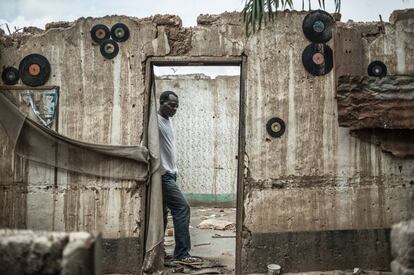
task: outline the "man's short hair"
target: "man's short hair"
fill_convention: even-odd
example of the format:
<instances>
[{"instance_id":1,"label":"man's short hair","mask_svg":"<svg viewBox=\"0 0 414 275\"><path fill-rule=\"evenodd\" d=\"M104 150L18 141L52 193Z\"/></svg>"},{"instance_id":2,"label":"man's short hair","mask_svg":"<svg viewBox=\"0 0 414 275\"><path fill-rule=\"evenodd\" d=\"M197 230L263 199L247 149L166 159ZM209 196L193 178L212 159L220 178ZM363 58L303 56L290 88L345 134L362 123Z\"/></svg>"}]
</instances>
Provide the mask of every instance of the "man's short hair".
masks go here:
<instances>
[{"instance_id":1,"label":"man's short hair","mask_svg":"<svg viewBox=\"0 0 414 275\"><path fill-rule=\"evenodd\" d=\"M164 102L169 100L169 96L172 95L178 98L178 95L172 91L165 91L161 93L160 98L160 104L163 104Z\"/></svg>"}]
</instances>

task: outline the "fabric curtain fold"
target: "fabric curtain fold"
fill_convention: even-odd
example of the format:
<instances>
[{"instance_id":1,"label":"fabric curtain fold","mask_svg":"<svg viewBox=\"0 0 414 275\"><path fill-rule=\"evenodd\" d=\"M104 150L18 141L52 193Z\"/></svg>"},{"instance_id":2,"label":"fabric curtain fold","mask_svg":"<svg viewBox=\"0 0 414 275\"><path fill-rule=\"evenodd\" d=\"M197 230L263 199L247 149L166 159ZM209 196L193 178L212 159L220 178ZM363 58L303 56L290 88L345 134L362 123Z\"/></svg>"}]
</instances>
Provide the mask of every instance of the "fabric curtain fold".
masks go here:
<instances>
[{"instance_id":1,"label":"fabric curtain fold","mask_svg":"<svg viewBox=\"0 0 414 275\"><path fill-rule=\"evenodd\" d=\"M145 245L146 245L143 269L143 274L162 274L164 267L164 234L163 215L162 192L162 186L160 168L160 153L159 136L158 119L156 103L155 88L155 82L153 81L151 86L150 103L150 110L147 131L147 140L150 157L150 168L151 174L150 179L150 183L147 194L148 194L147 213L149 217L148 220Z\"/></svg>"},{"instance_id":2,"label":"fabric curtain fold","mask_svg":"<svg viewBox=\"0 0 414 275\"><path fill-rule=\"evenodd\" d=\"M162 274L164 267L164 236L161 176L160 172L159 133L154 82L151 88L150 99L149 119L146 131L146 146L124 146L106 145L86 143L63 136L33 121L20 111L4 94L0 93L0 122L14 147L16 153L22 157L33 161L79 173L102 177L148 182L147 199L148 199L146 212L148 216L145 238L145 252L142 270L144 274Z\"/></svg>"},{"instance_id":3,"label":"fabric curtain fold","mask_svg":"<svg viewBox=\"0 0 414 275\"><path fill-rule=\"evenodd\" d=\"M52 130L37 123L29 118L18 109L4 94L0 93L0 122L14 147L16 153L23 158L47 165L83 174L101 177L125 180L133 180L141 182L145 182L149 176L149 153L146 147L137 145L133 146L92 144L72 139L59 134Z\"/></svg>"}]
</instances>

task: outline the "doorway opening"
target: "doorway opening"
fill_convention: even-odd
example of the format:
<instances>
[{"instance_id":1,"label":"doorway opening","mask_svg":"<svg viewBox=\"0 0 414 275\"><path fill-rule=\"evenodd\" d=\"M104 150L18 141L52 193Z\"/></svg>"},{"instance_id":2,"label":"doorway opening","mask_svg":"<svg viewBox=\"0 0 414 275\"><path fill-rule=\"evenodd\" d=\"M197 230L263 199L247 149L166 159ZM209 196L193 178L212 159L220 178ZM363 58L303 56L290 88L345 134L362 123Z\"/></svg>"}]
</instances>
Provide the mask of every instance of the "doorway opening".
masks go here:
<instances>
[{"instance_id":1,"label":"doorway opening","mask_svg":"<svg viewBox=\"0 0 414 275\"><path fill-rule=\"evenodd\" d=\"M244 125L244 95L243 58L225 58L221 59L197 58L182 60L163 58L150 58L147 72L152 76L149 87L154 87L158 107L160 94L164 91L172 91L178 95L179 107L172 121L176 142L177 184L190 206L191 210L190 232L191 240L191 255L204 259L203 265L195 269L214 268L222 273L238 273L241 253L241 233L243 194ZM172 255L174 250L174 229L171 214L169 213L167 228L165 232L164 243L167 254ZM191 272L192 267L185 264L184 269ZM171 267L176 269L176 265L172 260ZM166 266L171 265L168 260Z\"/></svg>"}]
</instances>

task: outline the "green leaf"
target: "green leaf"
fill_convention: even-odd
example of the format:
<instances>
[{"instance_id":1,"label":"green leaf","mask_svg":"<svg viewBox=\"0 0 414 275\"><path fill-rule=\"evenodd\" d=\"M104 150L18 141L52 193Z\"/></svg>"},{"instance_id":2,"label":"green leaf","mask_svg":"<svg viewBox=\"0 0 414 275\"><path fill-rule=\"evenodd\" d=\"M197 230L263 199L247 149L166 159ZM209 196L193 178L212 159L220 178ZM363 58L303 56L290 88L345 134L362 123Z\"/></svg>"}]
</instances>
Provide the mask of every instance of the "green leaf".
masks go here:
<instances>
[{"instance_id":1,"label":"green leaf","mask_svg":"<svg viewBox=\"0 0 414 275\"><path fill-rule=\"evenodd\" d=\"M273 20L277 10L280 8L285 9L286 7L293 8L293 0L245 0L245 5L241 13L241 16L245 24L246 34L249 35L251 29L254 34L256 30L260 30L263 23L266 24L268 20ZM340 12L341 4L341 0L333 0L335 7L335 12ZM325 9L325 0L318 0L319 7ZM308 7L310 11L312 9L311 2L312 0L308 0ZM305 0L302 0L302 9L304 9L305 4Z\"/></svg>"},{"instance_id":2,"label":"green leaf","mask_svg":"<svg viewBox=\"0 0 414 275\"><path fill-rule=\"evenodd\" d=\"M272 5L270 0L266 0L267 4L268 14L270 20L273 20L273 16Z\"/></svg>"}]
</instances>

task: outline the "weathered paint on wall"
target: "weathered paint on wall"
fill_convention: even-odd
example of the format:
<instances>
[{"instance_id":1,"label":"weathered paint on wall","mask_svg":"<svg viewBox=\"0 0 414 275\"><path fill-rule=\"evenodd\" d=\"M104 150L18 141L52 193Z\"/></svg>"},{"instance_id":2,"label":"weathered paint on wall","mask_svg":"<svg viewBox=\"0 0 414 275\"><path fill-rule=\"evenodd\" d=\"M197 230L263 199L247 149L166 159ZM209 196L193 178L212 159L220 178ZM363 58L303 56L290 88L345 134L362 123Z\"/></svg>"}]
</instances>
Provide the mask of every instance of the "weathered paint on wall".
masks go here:
<instances>
[{"instance_id":1,"label":"weathered paint on wall","mask_svg":"<svg viewBox=\"0 0 414 275\"><path fill-rule=\"evenodd\" d=\"M128 144L141 142L144 104L144 81L143 62L149 56L247 56L246 174L245 178L242 262L243 272L261 272L266 270L266 264L276 261L287 271L350 269L356 265L362 268L389 269L389 226L393 223L407 218L409 197L413 192L414 161L410 159L399 159L381 151L379 147L364 142L351 136L348 129L338 127L335 94L336 76L347 72L349 66L364 74L370 59L383 57L389 63L389 73L412 73L413 40L412 31L414 12L409 11L385 26L385 33L361 35L366 28L364 24L338 25L334 39L329 43L335 52L335 69L325 77L315 77L308 74L301 63L302 50L309 44L300 30L305 12L279 12L276 20L246 40L238 13L199 17L199 26L187 29L181 27L179 18L171 16L136 19L124 17L112 17L80 19L66 27L55 26L44 33L33 35L25 34L15 45L6 37L0 49L1 65L16 65L23 56L36 50L49 58L53 69L49 84L59 85L61 89L58 130L64 135L91 142ZM127 192L136 184L131 182L117 182L75 175L60 171L55 175L56 185L44 168L32 168L38 176L27 178L25 162L14 157L4 133L0 131L2 142L2 153L0 163L3 189L1 193L2 202L1 225L13 227L39 227L42 219L53 229L102 231L106 242L107 272L124 272L136 269L140 220L142 216L141 199L142 187L134 194ZM126 23L131 29L132 37L121 46L120 55L113 61L102 59L97 46L91 44L88 32L96 22L111 25L119 21ZM272 139L266 133L265 124L272 116L278 116L285 120L287 127L285 135L278 139ZM36 189L43 201L28 198ZM355 40L345 40L346 32ZM344 52L349 47L360 51ZM359 54L357 58L350 58L354 52Z\"/></svg>"},{"instance_id":2,"label":"weathered paint on wall","mask_svg":"<svg viewBox=\"0 0 414 275\"><path fill-rule=\"evenodd\" d=\"M179 171L177 181L182 191L190 203L213 203L217 205L225 203L235 203L237 183L237 167L239 108L240 76L218 76L214 78L201 74L192 75L171 75L158 77L156 81L157 95L166 90L173 90L179 97L180 107L173 121L177 143L177 164Z\"/></svg>"}]
</instances>

